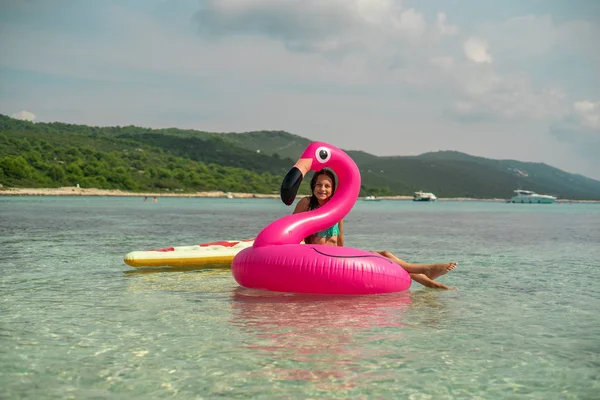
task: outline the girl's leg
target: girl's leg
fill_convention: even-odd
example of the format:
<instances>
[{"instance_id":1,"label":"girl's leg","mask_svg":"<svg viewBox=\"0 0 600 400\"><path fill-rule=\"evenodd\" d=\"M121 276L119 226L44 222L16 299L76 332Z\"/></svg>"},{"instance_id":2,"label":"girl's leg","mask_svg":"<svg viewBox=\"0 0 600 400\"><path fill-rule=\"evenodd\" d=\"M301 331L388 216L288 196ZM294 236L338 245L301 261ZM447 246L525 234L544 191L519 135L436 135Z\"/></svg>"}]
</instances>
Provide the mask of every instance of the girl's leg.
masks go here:
<instances>
[{"instance_id":1,"label":"girl's leg","mask_svg":"<svg viewBox=\"0 0 600 400\"><path fill-rule=\"evenodd\" d=\"M440 276L445 274L456 268L457 263L453 262L444 264L414 264L408 263L400 259L390 252L388 251L377 251L375 252L391 260L399 265L403 268L409 273L420 274L426 275L429 279L433 280Z\"/></svg>"},{"instance_id":2,"label":"girl's leg","mask_svg":"<svg viewBox=\"0 0 600 400\"><path fill-rule=\"evenodd\" d=\"M409 273L412 279L413 280L427 287L432 288L439 289L452 290L456 289L455 287L447 286L438 282L435 281L427 277L426 275L422 274L417 274Z\"/></svg>"}]
</instances>

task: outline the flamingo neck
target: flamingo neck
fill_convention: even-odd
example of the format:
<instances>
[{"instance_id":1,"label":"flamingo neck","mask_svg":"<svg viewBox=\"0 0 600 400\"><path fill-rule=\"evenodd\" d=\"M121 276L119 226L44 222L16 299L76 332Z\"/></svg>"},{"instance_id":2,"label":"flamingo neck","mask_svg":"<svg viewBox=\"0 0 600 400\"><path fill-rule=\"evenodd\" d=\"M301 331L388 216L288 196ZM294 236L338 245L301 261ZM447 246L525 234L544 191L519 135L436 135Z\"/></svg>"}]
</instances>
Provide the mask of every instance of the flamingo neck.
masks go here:
<instances>
[{"instance_id":1,"label":"flamingo neck","mask_svg":"<svg viewBox=\"0 0 600 400\"><path fill-rule=\"evenodd\" d=\"M314 210L285 216L273 222L263 229L256 238L253 246L258 247L270 245L298 244L306 237L331 226L343 219L351 210L356 202L360 191L361 181L359 169L351 158L346 153L342 152L327 166L334 170L338 178L338 183L335 195L330 198L325 204Z\"/></svg>"}]
</instances>

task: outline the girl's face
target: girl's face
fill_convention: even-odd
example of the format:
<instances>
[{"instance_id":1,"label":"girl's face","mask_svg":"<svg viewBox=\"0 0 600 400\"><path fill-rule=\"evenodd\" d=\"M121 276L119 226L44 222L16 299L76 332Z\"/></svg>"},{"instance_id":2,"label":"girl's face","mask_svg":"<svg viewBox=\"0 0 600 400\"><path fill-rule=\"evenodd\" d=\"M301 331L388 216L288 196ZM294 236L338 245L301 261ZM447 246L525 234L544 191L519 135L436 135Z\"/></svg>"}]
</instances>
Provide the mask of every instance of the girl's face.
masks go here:
<instances>
[{"instance_id":1,"label":"girl's face","mask_svg":"<svg viewBox=\"0 0 600 400\"><path fill-rule=\"evenodd\" d=\"M313 193L321 205L325 202L332 196L333 184L332 180L326 175L322 174L317 177L317 179Z\"/></svg>"}]
</instances>

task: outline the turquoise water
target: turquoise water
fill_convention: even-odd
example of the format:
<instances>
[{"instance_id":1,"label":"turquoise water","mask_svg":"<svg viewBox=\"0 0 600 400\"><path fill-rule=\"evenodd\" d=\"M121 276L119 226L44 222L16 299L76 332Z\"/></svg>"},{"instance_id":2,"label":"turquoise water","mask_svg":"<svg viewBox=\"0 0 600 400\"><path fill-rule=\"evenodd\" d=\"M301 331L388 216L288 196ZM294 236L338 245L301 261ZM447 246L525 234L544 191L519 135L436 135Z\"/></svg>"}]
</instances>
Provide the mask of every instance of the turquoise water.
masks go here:
<instances>
[{"instance_id":1,"label":"turquoise water","mask_svg":"<svg viewBox=\"0 0 600 400\"><path fill-rule=\"evenodd\" d=\"M158 203L143 202L141 198L65 197L0 197L0 266L2 271L0 313L0 399L176 398L181 399L247 398L266 399L344 398L485 399L594 399L600 392L600 204L521 205L489 202L414 203L409 201L359 202L345 221L346 246L370 249L388 249L409 262L459 262L459 268L439 280L460 290L440 292L414 284L408 292L379 296L339 297L274 294L239 288L228 269L186 270L137 270L122 263L123 256L129 251L252 237L268 222L291 211L277 200L161 198Z\"/></svg>"}]
</instances>

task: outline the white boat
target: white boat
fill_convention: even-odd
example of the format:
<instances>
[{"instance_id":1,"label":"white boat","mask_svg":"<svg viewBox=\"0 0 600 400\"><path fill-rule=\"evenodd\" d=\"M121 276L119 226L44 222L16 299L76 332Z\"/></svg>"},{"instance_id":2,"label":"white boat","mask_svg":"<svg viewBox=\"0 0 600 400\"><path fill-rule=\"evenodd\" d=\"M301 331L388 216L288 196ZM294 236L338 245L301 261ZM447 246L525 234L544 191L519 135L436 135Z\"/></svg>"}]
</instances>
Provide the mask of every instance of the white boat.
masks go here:
<instances>
[{"instance_id":1,"label":"white boat","mask_svg":"<svg viewBox=\"0 0 600 400\"><path fill-rule=\"evenodd\" d=\"M437 198L433 193L427 192L417 191L419 192L415 192L413 197L413 201L421 201L432 202L437 200Z\"/></svg>"},{"instance_id":2,"label":"white boat","mask_svg":"<svg viewBox=\"0 0 600 400\"><path fill-rule=\"evenodd\" d=\"M512 197L510 201L512 203L527 203L548 204L556 202L557 198L553 196L549 195L538 194L532 191L517 189L519 190L514 190L515 196Z\"/></svg>"},{"instance_id":3,"label":"white boat","mask_svg":"<svg viewBox=\"0 0 600 400\"><path fill-rule=\"evenodd\" d=\"M364 200L367 201L380 201L381 199L379 197L371 195L367 196L366 196Z\"/></svg>"}]
</instances>

